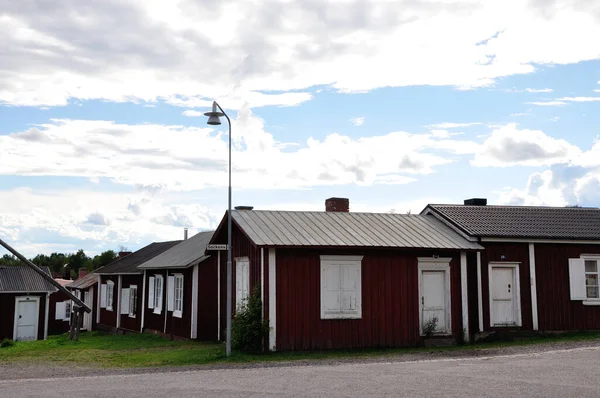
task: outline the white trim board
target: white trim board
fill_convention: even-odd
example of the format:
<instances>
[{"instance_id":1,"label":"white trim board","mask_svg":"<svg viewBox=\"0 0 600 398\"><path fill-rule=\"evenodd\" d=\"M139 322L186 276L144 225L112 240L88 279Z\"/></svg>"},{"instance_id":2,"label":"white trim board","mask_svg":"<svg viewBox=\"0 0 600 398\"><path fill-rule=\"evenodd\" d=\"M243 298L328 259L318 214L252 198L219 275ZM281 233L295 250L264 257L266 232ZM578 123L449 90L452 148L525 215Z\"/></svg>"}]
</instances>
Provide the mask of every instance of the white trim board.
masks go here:
<instances>
[{"instance_id":1,"label":"white trim board","mask_svg":"<svg viewBox=\"0 0 600 398\"><path fill-rule=\"evenodd\" d=\"M34 341L38 340L39 332L39 326L40 296L16 296L15 301L13 325L13 340L17 342L17 337L18 305L19 301L33 301L37 303L36 309L37 309L36 313L35 322L35 337ZM46 321L47 324L47 318Z\"/></svg>"},{"instance_id":2,"label":"white trim board","mask_svg":"<svg viewBox=\"0 0 600 398\"><path fill-rule=\"evenodd\" d=\"M568 240L560 239L562 240L546 239L540 239L518 238L504 238L486 237L482 237L480 242L490 242L529 243L552 244L579 244L600 245L600 240L592 240L588 241L584 240Z\"/></svg>"},{"instance_id":3,"label":"white trim board","mask_svg":"<svg viewBox=\"0 0 600 398\"><path fill-rule=\"evenodd\" d=\"M489 299L489 321L490 327L522 327L521 299L521 295L520 292L521 288L519 272L520 262L488 262L488 287ZM493 325L493 299L492 294L493 288L492 268L512 268L513 270L515 294L515 304L514 308L516 321L515 325Z\"/></svg>"},{"instance_id":4,"label":"white trim board","mask_svg":"<svg viewBox=\"0 0 600 398\"><path fill-rule=\"evenodd\" d=\"M269 258L269 272L268 276L269 282L269 324L270 328L269 337L269 350L276 351L276 280L276 249L271 248L268 250Z\"/></svg>"},{"instance_id":5,"label":"white trim board","mask_svg":"<svg viewBox=\"0 0 600 398\"><path fill-rule=\"evenodd\" d=\"M484 332L483 307L482 281L481 252L477 252L476 256L477 262L477 276L478 298L478 306L479 328L479 332Z\"/></svg>"},{"instance_id":6,"label":"white trim board","mask_svg":"<svg viewBox=\"0 0 600 398\"><path fill-rule=\"evenodd\" d=\"M462 251L460 255L460 263L461 285L461 291L462 313L462 328L464 333L463 338L466 343L470 342L469 312L468 301L467 261L467 257L466 252Z\"/></svg>"},{"instance_id":7,"label":"white trim board","mask_svg":"<svg viewBox=\"0 0 600 398\"><path fill-rule=\"evenodd\" d=\"M446 258L447 262L435 261L440 259L418 257L418 278L419 310L419 330L420 336L425 336L422 329L423 321L423 304L422 279L423 271L440 271L444 272L444 285L445 307L445 333L435 335L452 335L452 321L451 310L452 306L451 291L451 285L450 264L451 258Z\"/></svg>"},{"instance_id":8,"label":"white trim board","mask_svg":"<svg viewBox=\"0 0 600 398\"><path fill-rule=\"evenodd\" d=\"M529 243L529 261L530 283L531 298L532 308L532 322L533 330L536 331L539 329L538 316L537 290L536 270L535 249L535 243Z\"/></svg>"}]
</instances>

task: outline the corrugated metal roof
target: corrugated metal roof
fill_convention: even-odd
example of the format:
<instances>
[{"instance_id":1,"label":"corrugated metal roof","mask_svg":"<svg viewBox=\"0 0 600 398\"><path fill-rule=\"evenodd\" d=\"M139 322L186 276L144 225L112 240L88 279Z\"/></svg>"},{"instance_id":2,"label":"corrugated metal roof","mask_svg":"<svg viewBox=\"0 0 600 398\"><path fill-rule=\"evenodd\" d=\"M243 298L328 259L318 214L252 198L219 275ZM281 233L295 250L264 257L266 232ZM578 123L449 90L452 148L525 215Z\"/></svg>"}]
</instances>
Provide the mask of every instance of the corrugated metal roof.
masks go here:
<instances>
[{"instance_id":1,"label":"corrugated metal roof","mask_svg":"<svg viewBox=\"0 0 600 398\"><path fill-rule=\"evenodd\" d=\"M470 235L480 237L534 238L547 239L594 240L600 240L600 209L594 208L503 206L429 205L428 207L437 212Z\"/></svg>"},{"instance_id":2,"label":"corrugated metal roof","mask_svg":"<svg viewBox=\"0 0 600 398\"><path fill-rule=\"evenodd\" d=\"M90 273L89 273L84 276L74 281L65 287L75 289L86 289L95 284L98 282L98 275Z\"/></svg>"},{"instance_id":3,"label":"corrugated metal roof","mask_svg":"<svg viewBox=\"0 0 600 398\"><path fill-rule=\"evenodd\" d=\"M206 248L213 235L214 231L201 232L183 241L161 254L145 262L138 267L140 269L152 269L175 268L186 268L200 262L209 257L205 255Z\"/></svg>"},{"instance_id":4,"label":"corrugated metal roof","mask_svg":"<svg viewBox=\"0 0 600 398\"><path fill-rule=\"evenodd\" d=\"M141 273L137 266L157 256L173 247L183 241L177 240L178 241L160 242L154 242L138 250L103 267L93 272L97 274L120 274Z\"/></svg>"},{"instance_id":5,"label":"corrugated metal roof","mask_svg":"<svg viewBox=\"0 0 600 398\"><path fill-rule=\"evenodd\" d=\"M55 292L57 289L34 270L27 266L0 266L0 292ZM48 267L39 267L47 274L52 276Z\"/></svg>"},{"instance_id":6,"label":"corrugated metal roof","mask_svg":"<svg viewBox=\"0 0 600 398\"><path fill-rule=\"evenodd\" d=\"M287 211L269 211L248 210L232 212L233 219L255 244L262 246L298 246L367 247L456 249L482 249L477 243L469 241L432 216L379 213L313 212Z\"/></svg>"}]
</instances>

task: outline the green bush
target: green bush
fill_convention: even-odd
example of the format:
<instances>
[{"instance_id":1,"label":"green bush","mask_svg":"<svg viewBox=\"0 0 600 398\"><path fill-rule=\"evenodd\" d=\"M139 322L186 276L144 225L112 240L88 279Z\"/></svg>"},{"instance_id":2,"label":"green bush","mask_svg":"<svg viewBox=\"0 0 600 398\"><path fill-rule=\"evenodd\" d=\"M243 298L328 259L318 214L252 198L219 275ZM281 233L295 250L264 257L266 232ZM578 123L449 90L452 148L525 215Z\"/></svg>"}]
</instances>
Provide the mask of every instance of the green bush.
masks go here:
<instances>
[{"instance_id":1,"label":"green bush","mask_svg":"<svg viewBox=\"0 0 600 398\"><path fill-rule=\"evenodd\" d=\"M260 292L260 286L257 286L250 295L249 298L239 305L232 321L232 345L233 349L249 353L257 353L263 351L263 341L268 335L270 329L268 320L263 320L262 314L263 308Z\"/></svg>"},{"instance_id":2,"label":"green bush","mask_svg":"<svg viewBox=\"0 0 600 398\"><path fill-rule=\"evenodd\" d=\"M12 340L7 338L0 341L0 348L5 348L9 347L14 346L15 342Z\"/></svg>"}]
</instances>

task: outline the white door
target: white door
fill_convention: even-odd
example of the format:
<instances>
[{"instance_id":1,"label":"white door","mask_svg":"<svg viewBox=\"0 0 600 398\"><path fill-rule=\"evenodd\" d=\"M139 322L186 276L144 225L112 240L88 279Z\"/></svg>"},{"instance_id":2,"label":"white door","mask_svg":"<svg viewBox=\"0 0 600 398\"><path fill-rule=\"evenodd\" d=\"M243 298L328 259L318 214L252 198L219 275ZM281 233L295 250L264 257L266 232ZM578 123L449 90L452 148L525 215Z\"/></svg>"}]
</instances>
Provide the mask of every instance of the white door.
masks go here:
<instances>
[{"instance_id":1,"label":"white door","mask_svg":"<svg viewBox=\"0 0 600 398\"><path fill-rule=\"evenodd\" d=\"M38 334L39 298L16 297L15 329L15 336L14 340L25 341L37 340Z\"/></svg>"},{"instance_id":2,"label":"white door","mask_svg":"<svg viewBox=\"0 0 600 398\"><path fill-rule=\"evenodd\" d=\"M492 293L492 312L491 316L493 325L504 326L516 325L516 313L515 308L516 304L515 268L503 267L492 267Z\"/></svg>"},{"instance_id":3,"label":"white door","mask_svg":"<svg viewBox=\"0 0 600 398\"><path fill-rule=\"evenodd\" d=\"M422 309L422 332L427 332L428 326L432 328L431 332L441 333L448 332L446 325L446 314L445 271L422 271L422 295L421 299Z\"/></svg>"},{"instance_id":4,"label":"white door","mask_svg":"<svg viewBox=\"0 0 600 398\"><path fill-rule=\"evenodd\" d=\"M92 314L87 312L84 312L83 321L83 329L89 331L93 330L92 329ZM86 290L84 293L84 303L91 308L92 308L92 301L93 293L89 290Z\"/></svg>"}]
</instances>

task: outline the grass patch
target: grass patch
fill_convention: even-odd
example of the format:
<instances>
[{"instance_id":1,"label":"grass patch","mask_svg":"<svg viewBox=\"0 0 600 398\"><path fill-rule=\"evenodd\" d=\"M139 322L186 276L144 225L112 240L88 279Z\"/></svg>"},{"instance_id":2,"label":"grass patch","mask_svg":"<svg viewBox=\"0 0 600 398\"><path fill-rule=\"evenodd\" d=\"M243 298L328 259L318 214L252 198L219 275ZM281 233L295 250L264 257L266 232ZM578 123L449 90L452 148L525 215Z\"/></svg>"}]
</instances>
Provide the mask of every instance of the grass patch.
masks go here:
<instances>
[{"instance_id":1,"label":"grass patch","mask_svg":"<svg viewBox=\"0 0 600 398\"><path fill-rule=\"evenodd\" d=\"M447 347L341 350L302 352L283 352L259 354L246 354L234 352L231 357L226 358L223 343L207 343L191 341L172 341L150 334L111 335L100 332L86 332L81 335L79 342L69 341L66 335L48 337L47 341L16 342L11 346L0 349L0 365L17 362L51 362L55 364L110 368L123 368L198 365L205 364L261 362L330 359L386 357L403 354L468 350L476 350L558 342L593 340L600 339L600 332L584 332L538 335L534 337Z\"/></svg>"}]
</instances>

